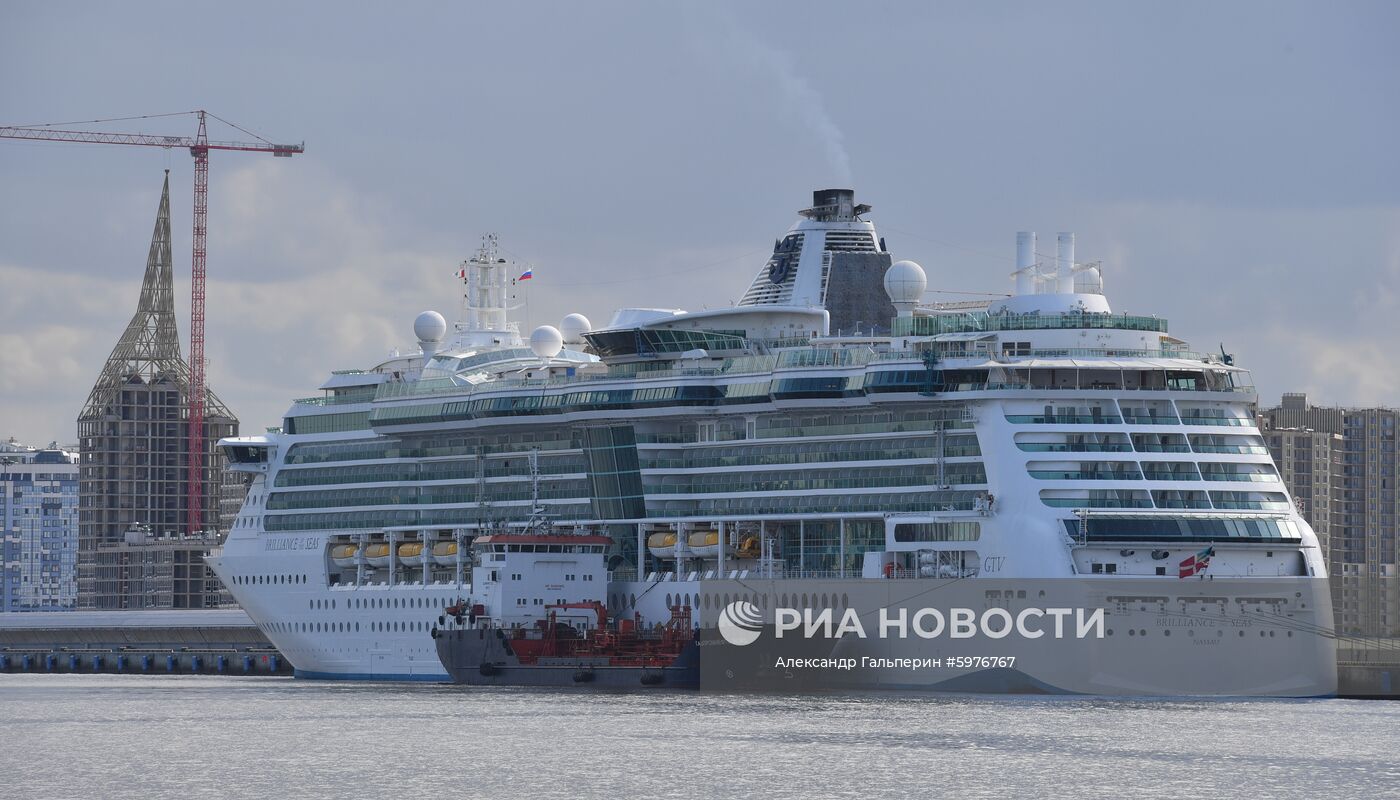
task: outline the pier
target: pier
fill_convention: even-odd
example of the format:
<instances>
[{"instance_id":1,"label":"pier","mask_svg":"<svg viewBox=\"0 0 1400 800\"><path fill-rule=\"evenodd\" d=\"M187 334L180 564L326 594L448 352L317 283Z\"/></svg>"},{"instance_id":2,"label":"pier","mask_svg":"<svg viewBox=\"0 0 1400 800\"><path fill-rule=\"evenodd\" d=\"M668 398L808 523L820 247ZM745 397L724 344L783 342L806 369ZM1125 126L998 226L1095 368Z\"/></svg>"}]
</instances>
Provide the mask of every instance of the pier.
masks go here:
<instances>
[{"instance_id":1,"label":"pier","mask_svg":"<svg viewBox=\"0 0 1400 800\"><path fill-rule=\"evenodd\" d=\"M1338 646L1338 695L1342 697L1365 699L1400 699L1400 639L1373 639L1369 638L1350 641Z\"/></svg>"},{"instance_id":2,"label":"pier","mask_svg":"<svg viewBox=\"0 0 1400 800\"><path fill-rule=\"evenodd\" d=\"M276 675L292 675L292 668L242 610L154 610L146 611L36 612L0 614L0 672Z\"/></svg>"}]
</instances>

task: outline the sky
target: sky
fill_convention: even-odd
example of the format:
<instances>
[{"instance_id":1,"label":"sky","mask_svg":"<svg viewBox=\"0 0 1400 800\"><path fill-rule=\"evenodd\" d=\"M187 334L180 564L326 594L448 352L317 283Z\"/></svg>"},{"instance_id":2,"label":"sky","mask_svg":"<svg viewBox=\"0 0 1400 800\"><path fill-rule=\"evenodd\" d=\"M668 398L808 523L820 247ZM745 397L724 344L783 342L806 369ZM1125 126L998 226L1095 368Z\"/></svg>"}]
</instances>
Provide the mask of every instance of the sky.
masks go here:
<instances>
[{"instance_id":1,"label":"sky","mask_svg":"<svg viewBox=\"0 0 1400 800\"><path fill-rule=\"evenodd\" d=\"M312 395L330 369L373 366L395 348L413 347L412 318L426 308L456 319L461 289L453 274L486 233L497 233L507 256L534 267L524 330L580 311L601 327L619 306L712 308L734 303L815 188L851 185L895 255L924 265L934 301L1010 290L1016 230L1036 230L1047 254L1057 231L1076 231L1078 261L1103 261L1105 290L1116 311L1164 316L1197 350L1227 349L1252 370L1263 404L1296 390L1329 405L1400 404L1400 160L1395 149L1400 122L1400 4L1355 2L710 2L189 4L0 2L0 126L63 122L206 109L270 140L307 144L295 159L216 151L210 165L207 343L209 384L252 433L277 423L293 398ZM135 307L164 169L170 169L180 331L187 337L192 161L187 151L0 140L0 438L71 442L84 398ZM86 126L92 129L193 136L193 118L171 117ZM215 125L210 138L247 139L241 132Z\"/></svg>"}]
</instances>

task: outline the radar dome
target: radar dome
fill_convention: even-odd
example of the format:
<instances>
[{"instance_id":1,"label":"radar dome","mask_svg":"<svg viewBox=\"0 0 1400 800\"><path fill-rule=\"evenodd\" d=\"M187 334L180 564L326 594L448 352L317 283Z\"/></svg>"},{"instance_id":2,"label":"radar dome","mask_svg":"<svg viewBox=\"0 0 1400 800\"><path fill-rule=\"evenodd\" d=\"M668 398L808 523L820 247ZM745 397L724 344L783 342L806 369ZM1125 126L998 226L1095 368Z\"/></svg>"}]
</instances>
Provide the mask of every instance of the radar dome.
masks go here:
<instances>
[{"instance_id":1,"label":"radar dome","mask_svg":"<svg viewBox=\"0 0 1400 800\"><path fill-rule=\"evenodd\" d=\"M563 318L560 328L564 343L577 344L582 342L582 335L592 331L591 322L584 315L577 313L571 313Z\"/></svg>"},{"instance_id":2,"label":"radar dome","mask_svg":"<svg viewBox=\"0 0 1400 800\"><path fill-rule=\"evenodd\" d=\"M447 325L443 316L435 311L430 310L420 313L416 318L414 324L414 333L420 341L437 342L442 340L447 330Z\"/></svg>"},{"instance_id":3,"label":"radar dome","mask_svg":"<svg viewBox=\"0 0 1400 800\"><path fill-rule=\"evenodd\" d=\"M891 265L884 275L884 289L893 303L916 303L921 300L927 287L927 277L922 267L914 261L902 260Z\"/></svg>"},{"instance_id":4,"label":"radar dome","mask_svg":"<svg viewBox=\"0 0 1400 800\"><path fill-rule=\"evenodd\" d=\"M544 325L535 329L530 335L530 347L535 354L542 358L551 358L559 354L563 347L564 340L563 335L558 329L548 325Z\"/></svg>"}]
</instances>

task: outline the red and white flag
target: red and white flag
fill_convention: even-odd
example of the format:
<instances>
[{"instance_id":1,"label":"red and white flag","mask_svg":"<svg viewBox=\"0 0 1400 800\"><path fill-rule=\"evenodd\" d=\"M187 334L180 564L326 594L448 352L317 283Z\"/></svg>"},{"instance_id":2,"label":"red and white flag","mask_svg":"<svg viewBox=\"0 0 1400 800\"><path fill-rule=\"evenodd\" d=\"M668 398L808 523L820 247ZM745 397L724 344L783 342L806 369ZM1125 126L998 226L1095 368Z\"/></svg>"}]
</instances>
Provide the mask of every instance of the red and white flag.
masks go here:
<instances>
[{"instance_id":1,"label":"red and white flag","mask_svg":"<svg viewBox=\"0 0 1400 800\"><path fill-rule=\"evenodd\" d=\"M1179 565L1179 578L1187 578L1204 571L1209 565L1211 556L1215 555L1214 547L1211 546L1181 561Z\"/></svg>"}]
</instances>

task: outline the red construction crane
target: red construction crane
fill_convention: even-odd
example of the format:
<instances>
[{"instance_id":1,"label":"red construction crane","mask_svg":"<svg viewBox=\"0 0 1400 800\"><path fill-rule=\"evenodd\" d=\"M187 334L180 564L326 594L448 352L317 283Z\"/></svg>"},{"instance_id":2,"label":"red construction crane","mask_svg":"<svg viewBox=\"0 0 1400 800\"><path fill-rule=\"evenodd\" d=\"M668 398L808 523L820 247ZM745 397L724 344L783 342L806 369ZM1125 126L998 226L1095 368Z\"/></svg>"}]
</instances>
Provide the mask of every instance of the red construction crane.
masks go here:
<instances>
[{"instance_id":1,"label":"red construction crane","mask_svg":"<svg viewBox=\"0 0 1400 800\"><path fill-rule=\"evenodd\" d=\"M190 112L19 127L0 127L0 138L143 146L169 148L188 148L195 160L190 345L190 368L187 485L187 532L193 534L201 530L203 515L203 476L205 387L204 320L205 315L208 161L210 150L221 150L270 153L277 157L287 157L304 152L304 144L275 144L203 110ZM112 133L59 129L54 125L103 123L125 120L187 115L198 117L198 130L194 138L143 134ZM260 140L256 142L212 141L207 138L206 115Z\"/></svg>"}]
</instances>

